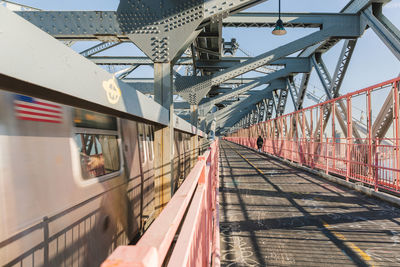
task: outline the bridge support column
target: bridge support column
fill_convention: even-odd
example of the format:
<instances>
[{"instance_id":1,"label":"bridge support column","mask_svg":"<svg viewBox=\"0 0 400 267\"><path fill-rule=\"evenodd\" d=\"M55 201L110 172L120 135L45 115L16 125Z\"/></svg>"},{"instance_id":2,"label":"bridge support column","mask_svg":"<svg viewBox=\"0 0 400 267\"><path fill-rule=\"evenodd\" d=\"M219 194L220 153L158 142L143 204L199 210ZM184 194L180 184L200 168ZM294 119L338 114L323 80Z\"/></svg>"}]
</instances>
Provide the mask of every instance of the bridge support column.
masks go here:
<instances>
[{"instance_id":1,"label":"bridge support column","mask_svg":"<svg viewBox=\"0 0 400 267\"><path fill-rule=\"evenodd\" d=\"M154 149L155 157L154 161L155 179L155 207L156 215L158 215L169 201L174 191L173 168L173 152L174 138L173 117L174 113L173 104L173 94L172 63L154 63L154 94L155 100L169 111L169 125L165 127L160 126L156 127L154 142L155 144Z\"/></svg>"}]
</instances>

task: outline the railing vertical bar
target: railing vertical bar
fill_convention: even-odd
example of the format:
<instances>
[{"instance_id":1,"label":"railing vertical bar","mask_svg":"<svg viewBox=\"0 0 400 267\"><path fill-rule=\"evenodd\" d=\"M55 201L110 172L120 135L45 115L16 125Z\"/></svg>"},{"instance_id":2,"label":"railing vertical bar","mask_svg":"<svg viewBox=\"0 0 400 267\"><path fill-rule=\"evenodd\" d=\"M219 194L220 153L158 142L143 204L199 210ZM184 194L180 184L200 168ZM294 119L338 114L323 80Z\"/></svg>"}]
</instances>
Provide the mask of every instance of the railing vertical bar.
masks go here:
<instances>
[{"instance_id":1,"label":"railing vertical bar","mask_svg":"<svg viewBox=\"0 0 400 267\"><path fill-rule=\"evenodd\" d=\"M347 102L347 133L346 158L347 159L346 166L346 181L349 181L351 166L351 159L352 139L352 129L353 125L352 112L351 95L346 98Z\"/></svg>"},{"instance_id":2,"label":"railing vertical bar","mask_svg":"<svg viewBox=\"0 0 400 267\"><path fill-rule=\"evenodd\" d=\"M397 192L399 189L399 171L398 171L400 167L400 156L399 145L400 147L399 140L399 91L398 84L396 81L393 85L393 96L394 100L393 107L393 123L395 131L395 146L396 144L395 151L395 163L396 163L395 167L397 170L395 175L396 179L395 186Z\"/></svg>"}]
</instances>

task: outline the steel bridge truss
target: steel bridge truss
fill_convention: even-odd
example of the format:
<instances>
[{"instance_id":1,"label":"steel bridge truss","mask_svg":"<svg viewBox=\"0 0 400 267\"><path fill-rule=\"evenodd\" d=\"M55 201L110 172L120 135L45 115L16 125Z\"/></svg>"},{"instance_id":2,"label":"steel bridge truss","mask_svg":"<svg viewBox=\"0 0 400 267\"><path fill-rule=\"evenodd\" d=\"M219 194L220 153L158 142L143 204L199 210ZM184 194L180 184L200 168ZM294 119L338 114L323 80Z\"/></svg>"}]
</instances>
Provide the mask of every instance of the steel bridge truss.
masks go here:
<instances>
[{"instance_id":1,"label":"steel bridge truss","mask_svg":"<svg viewBox=\"0 0 400 267\"><path fill-rule=\"evenodd\" d=\"M200 125L205 129L209 129L212 122L216 122L217 132L224 133L230 129L244 126L284 114L289 97L295 110L302 109L305 97L316 100L307 89L311 73L314 69L320 80L327 100L337 97L358 39L367 27L371 28L396 57L400 60L400 31L382 14L382 6L391 0L352 0L338 13L283 13L282 18L285 27L302 28L314 28L319 30L309 35L257 56L239 57L234 56L235 51L240 48L235 39L224 41L222 37L222 30L226 27L274 27L277 13L240 13L244 10L266 0L235 0L227 1L219 0L205 1L201 0L176 2L172 1L151 0L141 4L135 1L121 0L117 11L44 11L22 6L15 12L47 33L69 45L77 41L101 41L80 54L99 65L123 65L127 67L115 73L116 77L142 93L153 94L156 101L169 110L173 115L175 106L183 107L176 111L194 125ZM109 57L95 55L125 42L132 42L145 53L145 57L132 56ZM334 73L330 74L323 60L323 54L341 40L345 40ZM128 76L142 65L150 65L154 67L154 79L133 79ZM343 131L346 126L346 116L344 106L339 104L337 118ZM240 79L236 77L252 71L261 72L265 77ZM355 123L353 135L358 139L366 128ZM270 82L281 79L285 80L285 87L272 89ZM173 95L180 95L186 103L172 104ZM324 110L324 121L331 117L332 110L328 108ZM297 75L302 75L301 83L296 85L293 78ZM186 76L178 73L182 65L186 68ZM267 91L254 89L263 85L269 85ZM382 114L382 122L376 124L385 124L386 116ZM294 58L288 56L299 51L298 57ZM167 11L159 13L160 7ZM224 56L225 52L231 56ZM313 134L318 137L319 132Z\"/></svg>"}]
</instances>

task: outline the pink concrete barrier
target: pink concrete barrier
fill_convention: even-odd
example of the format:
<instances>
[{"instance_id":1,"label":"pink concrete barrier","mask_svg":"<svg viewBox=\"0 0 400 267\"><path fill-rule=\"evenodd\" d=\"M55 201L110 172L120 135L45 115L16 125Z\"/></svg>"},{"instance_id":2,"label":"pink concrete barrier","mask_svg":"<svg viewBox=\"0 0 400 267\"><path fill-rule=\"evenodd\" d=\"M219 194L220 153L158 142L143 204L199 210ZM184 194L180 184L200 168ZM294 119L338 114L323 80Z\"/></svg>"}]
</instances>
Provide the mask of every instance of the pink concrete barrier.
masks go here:
<instances>
[{"instance_id":1,"label":"pink concrete barrier","mask_svg":"<svg viewBox=\"0 0 400 267\"><path fill-rule=\"evenodd\" d=\"M212 262L212 266L219 267L219 234L218 203L219 171L218 167L219 151L219 143L217 139L211 145L209 150L202 155L181 186L161 213L135 246L120 246L104 261L101 267L126 267L141 266L152 267L166 265L175 267L182 266L209 266ZM178 238L169 258L165 257L170 251L172 242L180 225L181 229L178 234ZM182 219L186 213L185 221Z\"/></svg>"}]
</instances>

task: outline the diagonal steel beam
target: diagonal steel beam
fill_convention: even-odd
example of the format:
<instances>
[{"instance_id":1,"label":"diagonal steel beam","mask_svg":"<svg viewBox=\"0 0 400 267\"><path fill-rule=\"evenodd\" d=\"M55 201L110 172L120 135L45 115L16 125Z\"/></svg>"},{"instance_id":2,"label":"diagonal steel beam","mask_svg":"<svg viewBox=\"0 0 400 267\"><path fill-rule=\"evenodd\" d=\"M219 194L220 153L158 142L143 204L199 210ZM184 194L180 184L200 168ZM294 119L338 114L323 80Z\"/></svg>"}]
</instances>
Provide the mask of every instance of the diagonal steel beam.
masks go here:
<instances>
[{"instance_id":1,"label":"diagonal steel beam","mask_svg":"<svg viewBox=\"0 0 400 267\"><path fill-rule=\"evenodd\" d=\"M247 98L234 108L235 111L229 110L225 113L225 118L216 121L218 124L225 123L226 126L229 120L231 126L239 120L249 111L253 109L255 104L261 101L261 99L267 98L270 99L272 98L272 91L285 87L286 83L285 79L279 79L275 81L277 82L272 83L266 88Z\"/></svg>"},{"instance_id":2,"label":"diagonal steel beam","mask_svg":"<svg viewBox=\"0 0 400 267\"><path fill-rule=\"evenodd\" d=\"M282 77L287 76L290 72L287 68L280 70L260 78L254 81L247 84L242 85L235 89L231 90L231 92L226 93L220 96L214 97L207 102L199 106L199 107L202 111L200 112L204 115L203 116L207 114L212 108L214 105L228 99L244 93L258 86L260 86L278 78Z\"/></svg>"},{"instance_id":3,"label":"diagonal steel beam","mask_svg":"<svg viewBox=\"0 0 400 267\"><path fill-rule=\"evenodd\" d=\"M285 85L280 78L289 75L290 72L288 72L283 70L278 72L280 72L280 73L276 75L273 75L271 74L263 78L267 78L268 76L268 79L265 79L265 83L270 83L270 86L267 88L283 88ZM232 105L222 109L221 110L223 114L227 113L231 111L236 107L237 107L237 104L246 103L245 100L248 98L241 100L240 102L234 105ZM254 91L254 94L252 94L250 99L255 99L253 98L259 96L259 95L261 91ZM207 117L208 119L209 117L210 116L214 116L214 114L207 115Z\"/></svg>"},{"instance_id":4,"label":"diagonal steel beam","mask_svg":"<svg viewBox=\"0 0 400 267\"><path fill-rule=\"evenodd\" d=\"M291 97L293 104L294 110L297 111L297 102L298 94L296 86L293 80L293 76L292 76L287 79L287 84Z\"/></svg>"},{"instance_id":5,"label":"diagonal steel beam","mask_svg":"<svg viewBox=\"0 0 400 267\"><path fill-rule=\"evenodd\" d=\"M388 95L385 101L372 126L372 135L370 135L374 138L380 139L385 137L385 135L389 129L393 121L393 90L391 90Z\"/></svg>"},{"instance_id":6,"label":"diagonal steel beam","mask_svg":"<svg viewBox=\"0 0 400 267\"><path fill-rule=\"evenodd\" d=\"M389 49L400 61L400 37L398 34L399 30L392 24L386 24L376 17L374 15L372 11L372 7L362 11L362 17L367 20L367 24L371 27L376 34Z\"/></svg>"},{"instance_id":7,"label":"diagonal steel beam","mask_svg":"<svg viewBox=\"0 0 400 267\"><path fill-rule=\"evenodd\" d=\"M212 86L220 84L225 81L245 73L283 57L287 56L307 47L320 42L334 36L341 36L341 38L349 38L360 35L359 18L358 16L353 16L341 23L333 25L322 30L311 34L285 45L262 54L252 59L250 59L236 66L217 73L211 76L203 77L200 79L193 79L193 77L181 77L176 80L176 89L178 93L181 92L181 96L188 101L191 101L190 96L196 93L196 99L199 101L210 91Z\"/></svg>"},{"instance_id":8,"label":"diagonal steel beam","mask_svg":"<svg viewBox=\"0 0 400 267\"><path fill-rule=\"evenodd\" d=\"M287 44L262 54L252 59L250 59L234 67L229 68L214 75L211 79L211 85L217 85L229 79L233 78L249 71L267 64L273 61L289 55L314 44L326 39L329 39L330 36L339 35L350 35L348 36L354 35L359 36L359 29L355 29L348 31L342 31L336 26L331 26L331 27L314 33ZM358 24L358 19L351 21Z\"/></svg>"},{"instance_id":9,"label":"diagonal steel beam","mask_svg":"<svg viewBox=\"0 0 400 267\"><path fill-rule=\"evenodd\" d=\"M106 50L110 48L114 47L120 44L122 42L103 42L101 43L96 45L81 52L80 53L82 56L86 57L90 57L96 54Z\"/></svg>"},{"instance_id":10,"label":"diagonal steel beam","mask_svg":"<svg viewBox=\"0 0 400 267\"><path fill-rule=\"evenodd\" d=\"M339 12L342 14L353 14L358 13L367 7L375 3L382 3L382 1L376 0L353 0L348 2L348 4ZM309 78L311 74L303 74L302 84L299 90L299 97L297 103L297 108L301 110L306 91ZM328 44L324 41L307 48L302 51L298 56L310 56L318 52L324 52L320 49ZM365 27L360 25L360 30L363 31ZM383 2L386 3L391 1L389 0ZM328 49L333 46L328 45Z\"/></svg>"},{"instance_id":11,"label":"diagonal steel beam","mask_svg":"<svg viewBox=\"0 0 400 267\"><path fill-rule=\"evenodd\" d=\"M318 60L314 54L311 58L312 62L320 80L322 84L328 99L330 99L332 98L332 94L330 90L331 82L332 80L330 75L322 59L319 54L319 58Z\"/></svg>"},{"instance_id":12,"label":"diagonal steel beam","mask_svg":"<svg viewBox=\"0 0 400 267\"><path fill-rule=\"evenodd\" d=\"M218 119L228 114L233 111L233 110L238 108L239 104L243 105L241 107L250 101L252 103L251 101L258 98L260 94L267 92L269 90L273 90L279 88L283 88L285 85L284 81L278 77L277 79L271 80L269 85L266 89L259 91L255 91L254 94L253 94L246 98L234 104L224 108L220 110L215 113L210 114L205 117L209 120L212 118L216 118ZM250 97L250 100L246 100L249 99Z\"/></svg>"},{"instance_id":13,"label":"diagonal steel beam","mask_svg":"<svg viewBox=\"0 0 400 267\"><path fill-rule=\"evenodd\" d=\"M308 85L311 75L311 71L307 73L305 73L303 74L301 82L299 87L299 91L296 106L297 106L297 110L301 109L303 104L304 98L305 97Z\"/></svg>"},{"instance_id":14,"label":"diagonal steel beam","mask_svg":"<svg viewBox=\"0 0 400 267\"><path fill-rule=\"evenodd\" d=\"M328 100L333 98L339 96L339 90L347 70L354 49L356 44L356 40L346 40L343 46L334 74L334 78L331 78L326 70L326 67L323 66L325 73L328 77L326 79L320 74L319 74L322 84L325 84L324 87L329 93L325 99ZM335 115L343 132L347 137L347 124L346 126L347 111L346 107L343 101L339 100L338 103L338 109L335 109ZM323 119L324 123L322 128L322 132L324 131L327 125L329 118L331 114L331 106L329 105L324 108ZM358 140L362 139L358 130L358 123L353 123L352 129L354 137ZM320 121L318 121L316 130L314 134L315 138L319 139L321 133L319 125ZM317 70L321 66L316 66Z\"/></svg>"},{"instance_id":15,"label":"diagonal steel beam","mask_svg":"<svg viewBox=\"0 0 400 267\"><path fill-rule=\"evenodd\" d=\"M132 65L132 66L120 71L116 73L113 74L118 76L117 78L121 80L128 76L131 73L139 67L139 65Z\"/></svg>"},{"instance_id":16,"label":"diagonal steel beam","mask_svg":"<svg viewBox=\"0 0 400 267\"><path fill-rule=\"evenodd\" d=\"M330 91L335 99L337 97L339 96L339 91L341 87L343 81L352 56L357 42L357 38L353 40L345 40L339 58L333 77L331 80L330 89Z\"/></svg>"}]
</instances>

